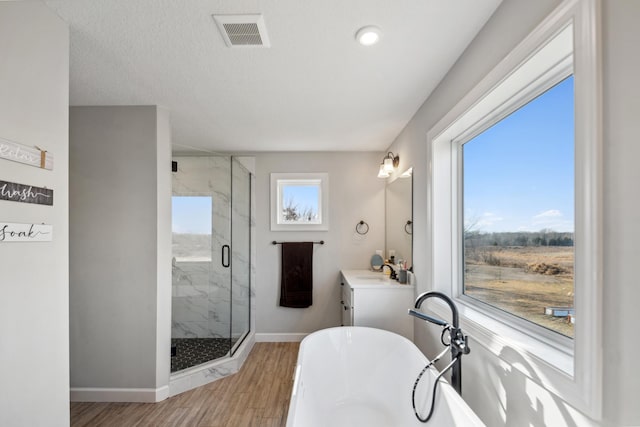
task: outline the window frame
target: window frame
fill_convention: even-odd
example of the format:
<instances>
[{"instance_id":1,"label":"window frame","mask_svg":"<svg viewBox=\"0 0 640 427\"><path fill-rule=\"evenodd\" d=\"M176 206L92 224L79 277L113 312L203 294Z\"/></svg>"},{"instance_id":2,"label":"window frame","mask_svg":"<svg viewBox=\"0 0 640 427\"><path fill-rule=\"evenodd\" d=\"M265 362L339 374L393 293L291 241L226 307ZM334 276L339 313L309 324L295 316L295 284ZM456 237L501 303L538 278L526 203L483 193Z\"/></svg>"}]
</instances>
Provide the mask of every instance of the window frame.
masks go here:
<instances>
[{"instance_id":1,"label":"window frame","mask_svg":"<svg viewBox=\"0 0 640 427\"><path fill-rule=\"evenodd\" d=\"M271 231L327 231L329 228L329 216L328 173L270 173L271 185ZM282 221L283 191L283 186L288 184L295 185L318 185L318 205L319 221L302 223L290 223Z\"/></svg>"},{"instance_id":2,"label":"window frame","mask_svg":"<svg viewBox=\"0 0 640 427\"><path fill-rule=\"evenodd\" d=\"M430 253L427 271L431 271L427 287L451 295L459 305L461 325L474 340L499 357L505 347L516 348L534 370L530 373L526 367L512 365L531 379L594 419L600 419L602 410L602 149L600 30L599 25L600 0L566 0L554 11L426 134L429 171L428 200L428 246ZM573 33L573 62L575 118L575 307L577 318L573 340L463 295L460 266L462 251L461 229L462 213L460 162L461 145L498 121L551 86L549 82L559 78L566 70L555 74L548 69L550 78L538 85L529 82L530 92L526 93L500 94L501 85L515 75L518 69L556 35L572 23ZM428 304L429 309L446 317L446 308L436 301ZM483 102L490 106L492 97L501 99L500 104L487 109L484 115L478 113Z\"/></svg>"}]
</instances>

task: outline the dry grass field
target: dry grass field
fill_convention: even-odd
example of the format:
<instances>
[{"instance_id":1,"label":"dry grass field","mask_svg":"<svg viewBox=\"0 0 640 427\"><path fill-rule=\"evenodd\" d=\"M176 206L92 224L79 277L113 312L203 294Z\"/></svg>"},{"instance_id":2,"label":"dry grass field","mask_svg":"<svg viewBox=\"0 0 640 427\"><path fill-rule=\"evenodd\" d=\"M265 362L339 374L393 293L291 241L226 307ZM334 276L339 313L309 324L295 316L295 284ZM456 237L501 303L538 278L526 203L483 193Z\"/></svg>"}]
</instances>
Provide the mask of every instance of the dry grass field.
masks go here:
<instances>
[{"instance_id":1,"label":"dry grass field","mask_svg":"<svg viewBox=\"0 0 640 427\"><path fill-rule=\"evenodd\" d=\"M172 234L172 252L174 257L178 259L187 259L191 258L202 259L211 258L211 250L212 240L211 235L199 234L189 234L175 233Z\"/></svg>"},{"instance_id":2,"label":"dry grass field","mask_svg":"<svg viewBox=\"0 0 640 427\"><path fill-rule=\"evenodd\" d=\"M567 318L546 316L544 310L548 306L563 307L573 307L574 285L574 254L573 247L554 246L530 247L491 247L466 248L465 253L465 293L470 296L570 337L573 337L573 325L569 323Z\"/></svg>"}]
</instances>

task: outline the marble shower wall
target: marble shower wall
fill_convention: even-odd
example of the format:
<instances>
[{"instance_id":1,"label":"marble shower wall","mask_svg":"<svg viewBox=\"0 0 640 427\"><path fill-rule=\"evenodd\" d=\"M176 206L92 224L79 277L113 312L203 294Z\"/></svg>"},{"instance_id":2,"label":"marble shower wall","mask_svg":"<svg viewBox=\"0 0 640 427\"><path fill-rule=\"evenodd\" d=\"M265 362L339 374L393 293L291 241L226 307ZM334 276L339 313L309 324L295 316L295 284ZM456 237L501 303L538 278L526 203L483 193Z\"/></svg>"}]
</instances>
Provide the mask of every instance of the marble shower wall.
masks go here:
<instances>
[{"instance_id":1,"label":"marble shower wall","mask_svg":"<svg viewBox=\"0 0 640 427\"><path fill-rule=\"evenodd\" d=\"M222 156L210 157L185 157L173 157L178 163L178 172L173 174L173 196L203 196L211 198L212 205L211 209L212 223L210 239L211 250L209 256L202 256L202 248L193 243L193 252L189 247L189 240L209 242L207 236L180 236L182 244L179 257L174 256L172 290L172 338L218 338L229 337L231 327L230 322L231 288L231 269L221 266L222 245L230 245L231 229L230 223L231 203L231 158ZM178 252L176 246L176 235L174 232L174 254Z\"/></svg>"}]
</instances>

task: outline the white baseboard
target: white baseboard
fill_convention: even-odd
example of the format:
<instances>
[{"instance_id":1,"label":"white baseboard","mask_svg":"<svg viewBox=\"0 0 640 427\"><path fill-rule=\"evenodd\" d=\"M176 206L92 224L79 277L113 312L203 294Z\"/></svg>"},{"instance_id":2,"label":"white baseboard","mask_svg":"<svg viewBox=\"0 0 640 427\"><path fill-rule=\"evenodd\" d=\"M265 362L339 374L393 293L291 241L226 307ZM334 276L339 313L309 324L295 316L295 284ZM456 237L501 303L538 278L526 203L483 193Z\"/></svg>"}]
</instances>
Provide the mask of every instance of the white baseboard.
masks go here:
<instances>
[{"instance_id":1,"label":"white baseboard","mask_svg":"<svg viewBox=\"0 0 640 427\"><path fill-rule=\"evenodd\" d=\"M308 334L306 333L255 333L255 342L299 342L303 340Z\"/></svg>"},{"instance_id":2,"label":"white baseboard","mask_svg":"<svg viewBox=\"0 0 640 427\"><path fill-rule=\"evenodd\" d=\"M70 401L75 402L129 402L152 403L161 401L169 398L169 386L164 386L156 389L148 388L70 388Z\"/></svg>"}]
</instances>

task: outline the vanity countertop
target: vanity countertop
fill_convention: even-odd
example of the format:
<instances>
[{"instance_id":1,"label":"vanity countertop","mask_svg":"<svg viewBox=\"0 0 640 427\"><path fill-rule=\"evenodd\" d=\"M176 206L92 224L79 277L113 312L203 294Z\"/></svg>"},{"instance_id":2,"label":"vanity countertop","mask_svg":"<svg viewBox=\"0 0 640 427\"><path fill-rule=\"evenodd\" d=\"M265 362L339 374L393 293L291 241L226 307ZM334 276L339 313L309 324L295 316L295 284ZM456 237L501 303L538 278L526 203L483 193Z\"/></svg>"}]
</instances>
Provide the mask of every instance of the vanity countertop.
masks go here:
<instances>
[{"instance_id":1,"label":"vanity countertop","mask_svg":"<svg viewBox=\"0 0 640 427\"><path fill-rule=\"evenodd\" d=\"M381 272L376 272L369 270L342 270L341 273L347 283L354 288L376 288L399 289L412 289L416 286L407 284L401 284L395 280L391 280L388 275Z\"/></svg>"}]
</instances>

